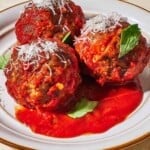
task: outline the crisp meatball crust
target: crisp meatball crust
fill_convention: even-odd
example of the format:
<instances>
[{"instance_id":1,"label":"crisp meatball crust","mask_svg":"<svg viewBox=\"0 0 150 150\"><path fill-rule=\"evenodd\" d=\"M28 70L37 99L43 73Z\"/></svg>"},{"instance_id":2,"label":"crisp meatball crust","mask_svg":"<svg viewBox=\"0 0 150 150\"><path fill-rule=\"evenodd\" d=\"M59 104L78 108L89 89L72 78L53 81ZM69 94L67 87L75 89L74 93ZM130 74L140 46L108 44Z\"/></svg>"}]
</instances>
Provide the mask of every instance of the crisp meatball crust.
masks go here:
<instances>
[{"instance_id":1,"label":"crisp meatball crust","mask_svg":"<svg viewBox=\"0 0 150 150\"><path fill-rule=\"evenodd\" d=\"M121 33L123 29L129 26L129 24L124 19L122 22L120 18L114 26L113 21L109 29L105 26L107 31L103 32L104 31L87 32L85 35L85 32L77 39L75 44L75 48L82 62L82 65L87 68L85 69L86 74L89 74L94 77L97 81L99 83L102 85L107 82L115 82L120 83L131 80L132 79L142 72L148 61L150 57L150 51L147 45L146 40L141 34L140 39L138 45L131 51L123 57L119 58L120 41L121 37ZM98 24L102 26L102 23L101 22ZM104 18L107 19L109 18ZM113 19L115 18L110 18ZM105 24L108 25L110 24Z\"/></svg>"},{"instance_id":2,"label":"crisp meatball crust","mask_svg":"<svg viewBox=\"0 0 150 150\"><path fill-rule=\"evenodd\" d=\"M70 38L74 39L74 36L78 36L80 34L80 30L85 22L84 14L83 13L81 8L73 2L69 0L59 0L57 1L51 0L45 2L47 3L44 6L44 2L40 4L32 3L29 4L25 9L16 23L15 28L16 35L18 40L21 44L30 43L31 41L36 39L40 37L41 38L55 38L61 40L69 31L71 34Z\"/></svg>"},{"instance_id":3,"label":"crisp meatball crust","mask_svg":"<svg viewBox=\"0 0 150 150\"><path fill-rule=\"evenodd\" d=\"M5 70L5 74L7 78L6 84L8 91L15 100L20 104L28 108L48 110L48 111L55 110L61 110L62 107L66 108L68 104L72 103L73 98L74 94L80 83L80 77L79 73L78 62L73 49L66 45L60 42L44 40L33 41L32 44L21 45L14 48L11 58Z\"/></svg>"}]
</instances>

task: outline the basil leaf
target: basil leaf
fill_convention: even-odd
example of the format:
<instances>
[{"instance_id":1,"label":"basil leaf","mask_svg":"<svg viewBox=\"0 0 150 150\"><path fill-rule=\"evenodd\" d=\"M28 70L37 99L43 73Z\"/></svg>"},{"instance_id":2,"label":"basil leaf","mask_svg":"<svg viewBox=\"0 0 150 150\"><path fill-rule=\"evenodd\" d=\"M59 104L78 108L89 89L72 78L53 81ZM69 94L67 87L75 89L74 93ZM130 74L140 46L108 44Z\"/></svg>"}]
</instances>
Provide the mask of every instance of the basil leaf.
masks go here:
<instances>
[{"instance_id":1,"label":"basil leaf","mask_svg":"<svg viewBox=\"0 0 150 150\"><path fill-rule=\"evenodd\" d=\"M71 34L71 32L69 32L63 37L62 42L65 43L66 43L66 42L69 38Z\"/></svg>"},{"instance_id":2,"label":"basil leaf","mask_svg":"<svg viewBox=\"0 0 150 150\"><path fill-rule=\"evenodd\" d=\"M10 54L6 54L1 56L0 57L0 69L4 69L7 64L10 57Z\"/></svg>"},{"instance_id":3,"label":"basil leaf","mask_svg":"<svg viewBox=\"0 0 150 150\"><path fill-rule=\"evenodd\" d=\"M132 24L134 25L131 25L128 27L124 29L123 30L121 34L120 49L119 58L120 58L127 54L132 50L138 45L141 33L141 32L137 24Z\"/></svg>"},{"instance_id":4,"label":"basil leaf","mask_svg":"<svg viewBox=\"0 0 150 150\"><path fill-rule=\"evenodd\" d=\"M68 116L72 117L73 118L79 118L87 114L88 113L93 111L97 105L98 103L98 101L91 101L85 98L82 98L75 106L74 110L69 113Z\"/></svg>"}]
</instances>

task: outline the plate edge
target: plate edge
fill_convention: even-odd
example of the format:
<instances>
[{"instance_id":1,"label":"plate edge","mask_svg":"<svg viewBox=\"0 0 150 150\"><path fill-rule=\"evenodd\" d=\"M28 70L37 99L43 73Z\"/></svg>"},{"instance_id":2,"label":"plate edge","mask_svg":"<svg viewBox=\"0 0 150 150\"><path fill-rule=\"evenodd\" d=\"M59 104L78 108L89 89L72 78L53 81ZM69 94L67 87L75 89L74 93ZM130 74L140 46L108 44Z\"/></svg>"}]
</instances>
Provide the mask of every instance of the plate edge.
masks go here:
<instances>
[{"instance_id":1,"label":"plate edge","mask_svg":"<svg viewBox=\"0 0 150 150\"><path fill-rule=\"evenodd\" d=\"M127 142L123 144L118 145L110 148L104 149L107 150L112 150L117 149L115 150L119 149L117 150L124 148L126 148L133 145L138 143L148 138L150 138L150 132L147 133L141 136L136 138L137 139L133 139L132 141ZM28 150L34 150L34 149L24 146L14 143L0 137L0 143L10 146L19 150L19 149ZM0 10L0 13L4 12L10 9L15 7L26 3L30 1L31 0L26 0L28 1L23 2L13 5L10 7L6 8L2 10ZM150 13L150 11L134 4L129 2L127 2L124 0L117 0L123 3L129 4L140 9L142 9L142 10L147 12Z\"/></svg>"},{"instance_id":2,"label":"plate edge","mask_svg":"<svg viewBox=\"0 0 150 150\"><path fill-rule=\"evenodd\" d=\"M124 0L117 0L124 3L129 4L133 6L143 10L149 13L150 13L150 11L144 8L130 2L128 2Z\"/></svg>"},{"instance_id":3,"label":"plate edge","mask_svg":"<svg viewBox=\"0 0 150 150\"><path fill-rule=\"evenodd\" d=\"M4 9L0 10L0 13L2 13L8 10L9 9L13 8L20 5L24 4L30 1L31 0L26 0L26 1L19 3L13 5Z\"/></svg>"},{"instance_id":4,"label":"plate edge","mask_svg":"<svg viewBox=\"0 0 150 150\"><path fill-rule=\"evenodd\" d=\"M150 138L150 132L147 133L133 140L126 143L115 146L110 148L106 148L105 150L117 150L118 148L118 150L126 148L135 144L137 144L146 139ZM0 143L4 144L8 146L10 146L19 150L19 149L28 150L34 150L34 149L24 146L14 143L2 138L0 138Z\"/></svg>"}]
</instances>

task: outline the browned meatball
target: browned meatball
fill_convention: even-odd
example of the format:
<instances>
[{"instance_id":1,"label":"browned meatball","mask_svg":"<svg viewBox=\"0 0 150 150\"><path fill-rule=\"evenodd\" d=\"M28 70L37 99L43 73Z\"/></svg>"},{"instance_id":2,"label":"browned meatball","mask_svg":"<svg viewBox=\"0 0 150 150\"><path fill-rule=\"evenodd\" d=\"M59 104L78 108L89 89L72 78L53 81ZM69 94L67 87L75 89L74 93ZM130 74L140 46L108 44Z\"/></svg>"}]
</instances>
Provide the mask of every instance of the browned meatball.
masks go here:
<instances>
[{"instance_id":1,"label":"browned meatball","mask_svg":"<svg viewBox=\"0 0 150 150\"><path fill-rule=\"evenodd\" d=\"M69 32L71 33L71 34L70 38L74 38L75 34L77 37L80 33L80 30L82 27L85 21L84 15L80 6L78 6L73 2L69 0L61 0L53 1L55 0L50 0L48 1L44 1L40 3L30 3L25 9L23 13L22 13L15 26L15 30L18 41L22 44L29 43L38 38L51 38L53 37L57 39L62 40L65 35Z\"/></svg>"},{"instance_id":2,"label":"browned meatball","mask_svg":"<svg viewBox=\"0 0 150 150\"><path fill-rule=\"evenodd\" d=\"M72 100L75 92L77 88L80 83L80 77L79 73L78 62L73 49L66 45L59 42L46 40L39 40L33 42L30 44L20 45L14 48L11 58L5 70L5 72L7 79L6 85L8 89L8 91L15 99L18 103L28 108L42 109L47 110L58 110L68 105Z\"/></svg>"},{"instance_id":3,"label":"browned meatball","mask_svg":"<svg viewBox=\"0 0 150 150\"><path fill-rule=\"evenodd\" d=\"M87 23L82 30L82 33L80 37L76 39L75 46L75 48L81 59L82 63L86 69L86 73L91 75L102 85L107 82L118 82L118 83L127 81L132 79L140 73L142 72L148 61L150 57L150 51L147 45L146 40L141 34L140 36L139 43L127 54L119 59L120 48L121 32L130 25L125 21L127 20L123 18L117 14L113 14L109 16L100 15L93 18L87 22Z\"/></svg>"}]
</instances>

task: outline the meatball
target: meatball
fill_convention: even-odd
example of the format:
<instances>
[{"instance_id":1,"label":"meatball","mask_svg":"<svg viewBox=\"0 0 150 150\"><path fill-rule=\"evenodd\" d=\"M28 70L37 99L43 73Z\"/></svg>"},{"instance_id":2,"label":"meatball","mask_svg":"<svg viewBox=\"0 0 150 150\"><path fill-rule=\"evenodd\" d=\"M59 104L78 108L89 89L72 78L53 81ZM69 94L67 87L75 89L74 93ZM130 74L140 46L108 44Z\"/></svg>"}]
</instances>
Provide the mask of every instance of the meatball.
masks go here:
<instances>
[{"instance_id":1,"label":"meatball","mask_svg":"<svg viewBox=\"0 0 150 150\"><path fill-rule=\"evenodd\" d=\"M30 44L16 46L13 50L10 61L8 63L5 69L5 74L7 78L6 84L8 91L15 100L20 104L28 108L46 110L44 111L58 110L66 107L72 103L73 98L74 94L80 83L80 79L78 63L77 59L74 53L74 50L67 45L60 42L57 42L53 40L43 40L39 39L38 41L35 41Z\"/></svg>"},{"instance_id":2,"label":"meatball","mask_svg":"<svg viewBox=\"0 0 150 150\"><path fill-rule=\"evenodd\" d=\"M70 33L70 38L74 39L74 36L78 36L80 34L80 30L85 22L84 13L83 15L82 9L73 2L69 0L56 0L58 1L53 0L49 0L47 1L43 1L36 3L29 3L29 4L25 9L16 23L15 28L15 32L18 40L21 44L30 43L34 40L40 37L41 38L53 38L57 39L62 40L64 36L68 33Z\"/></svg>"},{"instance_id":3,"label":"meatball","mask_svg":"<svg viewBox=\"0 0 150 150\"><path fill-rule=\"evenodd\" d=\"M132 79L142 72L148 61L150 57L150 51L147 45L146 40L142 35L140 35L138 45L137 45L127 54L122 57L119 57L120 49L121 32L126 28L130 26L126 19L115 13L111 13L113 14L107 16L103 15L99 15L87 21L81 32L81 36L77 38L75 44L75 48L80 58L82 63L81 65L85 67L86 68L84 72L85 74L89 74L94 77L97 81L99 83L102 85L107 82L111 82L120 83L131 80Z\"/></svg>"}]
</instances>

